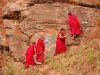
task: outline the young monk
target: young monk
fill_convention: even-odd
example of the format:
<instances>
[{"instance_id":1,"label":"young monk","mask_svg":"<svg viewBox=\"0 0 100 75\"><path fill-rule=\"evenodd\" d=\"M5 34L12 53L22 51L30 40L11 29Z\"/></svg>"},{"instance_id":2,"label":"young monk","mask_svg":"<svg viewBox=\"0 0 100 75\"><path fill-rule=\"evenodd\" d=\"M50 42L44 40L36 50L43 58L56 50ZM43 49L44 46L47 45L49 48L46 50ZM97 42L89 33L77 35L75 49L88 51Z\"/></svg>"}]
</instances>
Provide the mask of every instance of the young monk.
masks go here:
<instances>
[{"instance_id":1,"label":"young monk","mask_svg":"<svg viewBox=\"0 0 100 75\"><path fill-rule=\"evenodd\" d=\"M25 67L28 68L30 64L31 65L34 65L35 63L33 57L35 53L33 52L35 52L35 48L36 44L34 41L31 46L29 46L26 52L26 60Z\"/></svg>"},{"instance_id":2,"label":"young monk","mask_svg":"<svg viewBox=\"0 0 100 75\"><path fill-rule=\"evenodd\" d=\"M68 13L69 16L68 23L70 26L70 30L72 38L72 39L76 38L74 37L81 34L82 36L80 28L80 24L77 18L74 14Z\"/></svg>"},{"instance_id":3,"label":"young monk","mask_svg":"<svg viewBox=\"0 0 100 75\"><path fill-rule=\"evenodd\" d=\"M61 28L56 40L56 48L54 56L55 54L55 56L59 54L64 53L66 52L66 48L65 39L66 41L65 29L63 28Z\"/></svg>"},{"instance_id":4,"label":"young monk","mask_svg":"<svg viewBox=\"0 0 100 75\"><path fill-rule=\"evenodd\" d=\"M41 63L44 61L44 52L45 48L44 37L40 37L42 38L38 39L36 49L37 60L40 64Z\"/></svg>"}]
</instances>

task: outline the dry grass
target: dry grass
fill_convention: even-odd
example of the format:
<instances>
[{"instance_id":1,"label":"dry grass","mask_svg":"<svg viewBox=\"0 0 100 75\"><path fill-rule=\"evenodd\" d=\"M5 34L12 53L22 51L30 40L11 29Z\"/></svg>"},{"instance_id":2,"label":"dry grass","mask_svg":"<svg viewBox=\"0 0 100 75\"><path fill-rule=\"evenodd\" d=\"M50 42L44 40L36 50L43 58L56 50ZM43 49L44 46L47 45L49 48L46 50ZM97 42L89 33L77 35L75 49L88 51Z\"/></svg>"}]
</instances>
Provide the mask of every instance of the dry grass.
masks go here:
<instances>
[{"instance_id":1,"label":"dry grass","mask_svg":"<svg viewBox=\"0 0 100 75\"><path fill-rule=\"evenodd\" d=\"M18 62L14 62L11 58L10 61L9 59L5 67L1 68L3 69L2 72L3 70L3 75L26 75L26 70L24 69L22 64Z\"/></svg>"},{"instance_id":2,"label":"dry grass","mask_svg":"<svg viewBox=\"0 0 100 75\"><path fill-rule=\"evenodd\" d=\"M96 21L94 29L92 33L88 36L87 37L85 41L86 41L85 44L89 46L87 47L90 47L91 49L91 47L96 50L100 51L100 19L96 19L98 20Z\"/></svg>"},{"instance_id":3,"label":"dry grass","mask_svg":"<svg viewBox=\"0 0 100 75\"><path fill-rule=\"evenodd\" d=\"M100 65L100 55L99 51L95 50L91 47L91 48L84 44L85 45L81 45L78 47L74 47L76 46L71 47L71 48L66 54L62 54L50 59L47 58L45 62L49 64L55 69L59 70L62 74L63 75L89 75L93 74L94 75L98 75L100 74L99 71L100 69L97 68L100 67L99 63ZM96 69L96 73L95 71Z\"/></svg>"}]
</instances>

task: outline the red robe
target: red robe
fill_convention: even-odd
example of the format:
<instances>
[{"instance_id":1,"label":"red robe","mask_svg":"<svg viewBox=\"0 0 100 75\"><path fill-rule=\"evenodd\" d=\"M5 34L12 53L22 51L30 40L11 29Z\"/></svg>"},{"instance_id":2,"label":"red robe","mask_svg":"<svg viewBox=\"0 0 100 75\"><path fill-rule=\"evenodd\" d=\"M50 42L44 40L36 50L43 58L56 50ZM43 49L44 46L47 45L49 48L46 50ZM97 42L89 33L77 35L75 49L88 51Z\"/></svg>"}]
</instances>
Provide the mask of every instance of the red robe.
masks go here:
<instances>
[{"instance_id":1,"label":"red robe","mask_svg":"<svg viewBox=\"0 0 100 75\"><path fill-rule=\"evenodd\" d=\"M35 64L34 61L33 57L34 55L34 47L36 46L32 45L29 47L28 48L26 52L26 61L25 66L28 67L30 65L34 65Z\"/></svg>"},{"instance_id":2,"label":"red robe","mask_svg":"<svg viewBox=\"0 0 100 75\"><path fill-rule=\"evenodd\" d=\"M68 23L70 25L70 29L71 35L76 35L81 34L80 25L78 20L76 16L72 14L72 15L69 16Z\"/></svg>"},{"instance_id":3,"label":"red robe","mask_svg":"<svg viewBox=\"0 0 100 75\"><path fill-rule=\"evenodd\" d=\"M64 36L64 34L60 33L59 33L56 40L56 48L54 56L55 54L55 56L61 53L65 53L66 52L66 48L65 39L67 38L61 38L59 37L60 35L61 34L61 36Z\"/></svg>"},{"instance_id":4,"label":"red robe","mask_svg":"<svg viewBox=\"0 0 100 75\"><path fill-rule=\"evenodd\" d=\"M43 39L39 39L37 43L36 51L37 57L37 61L39 62L43 62L44 60L44 48L45 50L44 44L44 40Z\"/></svg>"}]
</instances>

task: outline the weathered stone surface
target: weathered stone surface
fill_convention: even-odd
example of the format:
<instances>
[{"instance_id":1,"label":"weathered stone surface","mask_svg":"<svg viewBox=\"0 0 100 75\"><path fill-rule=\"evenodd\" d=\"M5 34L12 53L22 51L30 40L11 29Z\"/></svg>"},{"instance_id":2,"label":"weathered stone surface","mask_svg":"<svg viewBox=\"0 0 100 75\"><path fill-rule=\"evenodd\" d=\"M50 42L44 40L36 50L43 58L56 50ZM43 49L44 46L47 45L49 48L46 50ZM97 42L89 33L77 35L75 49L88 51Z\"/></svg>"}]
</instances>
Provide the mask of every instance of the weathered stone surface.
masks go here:
<instances>
[{"instance_id":1,"label":"weathered stone surface","mask_svg":"<svg viewBox=\"0 0 100 75\"><path fill-rule=\"evenodd\" d=\"M76 1L74 2L80 3L92 5L96 5L99 4L100 6L100 0L70 0L72 1Z\"/></svg>"},{"instance_id":2,"label":"weathered stone surface","mask_svg":"<svg viewBox=\"0 0 100 75\"><path fill-rule=\"evenodd\" d=\"M3 15L2 15L4 19L18 19L19 20L21 15L21 11L26 10L30 7L26 6L29 4L19 4L11 2L10 2L8 3L7 3L3 10L4 10L4 11Z\"/></svg>"},{"instance_id":3,"label":"weathered stone surface","mask_svg":"<svg viewBox=\"0 0 100 75\"><path fill-rule=\"evenodd\" d=\"M22 25L27 24L26 22L28 22L28 24L32 24L30 25L34 24L34 28L39 29L47 28L51 27L56 29L58 25L59 28L59 25L66 25L67 27L67 17L68 17L67 13L70 11L78 16L79 20L80 20L81 26L83 30L88 30L87 27L91 27L89 28L93 27L94 23L95 23L95 19L96 19L100 16L99 13L100 11L96 9L94 9L88 8L88 9L84 7L76 6L69 6L61 4L56 4L56 3L52 5L45 4L39 5L37 5L37 4L33 6L29 9L30 14L31 13L27 18L28 19L22 20L25 21L21 24L24 24ZM90 17L95 17L93 18ZM91 30L90 28L89 30ZM48 26L45 26L46 25Z\"/></svg>"},{"instance_id":4,"label":"weathered stone surface","mask_svg":"<svg viewBox=\"0 0 100 75\"><path fill-rule=\"evenodd\" d=\"M20 24L19 23L17 20L11 20L5 19L3 22L4 25L2 26L6 31L6 35L14 35L15 34L16 26Z\"/></svg>"},{"instance_id":5,"label":"weathered stone surface","mask_svg":"<svg viewBox=\"0 0 100 75\"><path fill-rule=\"evenodd\" d=\"M28 9L27 6L27 4L21 4L10 2L9 3L8 2L4 8L4 11L7 11L5 12L10 11L20 11Z\"/></svg>"},{"instance_id":6,"label":"weathered stone surface","mask_svg":"<svg viewBox=\"0 0 100 75\"><path fill-rule=\"evenodd\" d=\"M72 3L73 2L80 3L84 4L95 5L99 4L100 6L100 0L11 0L12 2L21 3L30 3L31 2L36 3L40 3L40 4L44 3L48 2L47 3L60 2L71 2Z\"/></svg>"},{"instance_id":7,"label":"weathered stone surface","mask_svg":"<svg viewBox=\"0 0 100 75\"><path fill-rule=\"evenodd\" d=\"M5 42L6 44L6 39L2 34L1 32L0 34L0 45L6 45Z\"/></svg>"},{"instance_id":8,"label":"weathered stone surface","mask_svg":"<svg viewBox=\"0 0 100 75\"><path fill-rule=\"evenodd\" d=\"M28 46L27 43L29 39L28 36L27 36L23 34L16 34L12 36L9 36L9 43L10 51L14 52L13 53L12 55L16 58L20 58L18 59L22 58L25 58L25 53Z\"/></svg>"}]
</instances>

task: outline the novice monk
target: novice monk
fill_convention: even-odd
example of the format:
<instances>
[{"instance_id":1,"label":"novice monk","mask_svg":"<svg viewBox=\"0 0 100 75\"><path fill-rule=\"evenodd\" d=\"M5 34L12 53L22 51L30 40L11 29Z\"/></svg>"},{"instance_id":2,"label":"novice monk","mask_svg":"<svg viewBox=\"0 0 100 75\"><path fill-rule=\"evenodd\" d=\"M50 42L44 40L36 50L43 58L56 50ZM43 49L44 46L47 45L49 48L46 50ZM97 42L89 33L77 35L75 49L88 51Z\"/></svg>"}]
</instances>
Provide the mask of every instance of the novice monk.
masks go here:
<instances>
[{"instance_id":1,"label":"novice monk","mask_svg":"<svg viewBox=\"0 0 100 75\"><path fill-rule=\"evenodd\" d=\"M31 65L34 65L35 63L33 58L35 49L36 43L34 41L31 46L29 46L26 52L26 60L25 67L28 68L30 64Z\"/></svg>"},{"instance_id":2,"label":"novice monk","mask_svg":"<svg viewBox=\"0 0 100 75\"><path fill-rule=\"evenodd\" d=\"M70 26L70 30L72 38L72 39L76 38L74 37L81 34L82 36L80 28L80 24L77 18L74 14L68 13L69 16L68 23Z\"/></svg>"},{"instance_id":3,"label":"novice monk","mask_svg":"<svg viewBox=\"0 0 100 75\"><path fill-rule=\"evenodd\" d=\"M55 54L55 56L59 54L64 53L66 52L66 48L65 39L66 41L65 29L63 28L61 28L56 40L56 48L54 56Z\"/></svg>"},{"instance_id":4,"label":"novice monk","mask_svg":"<svg viewBox=\"0 0 100 75\"><path fill-rule=\"evenodd\" d=\"M37 61L41 63L44 61L44 52L45 48L44 37L42 37L39 39L38 40L37 44L36 49Z\"/></svg>"}]
</instances>

